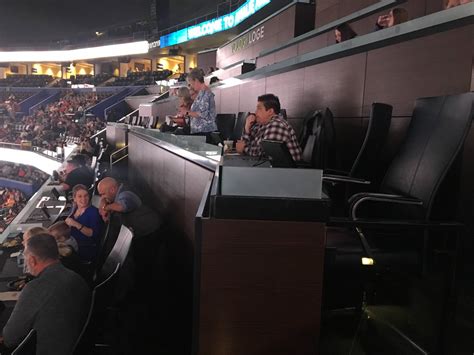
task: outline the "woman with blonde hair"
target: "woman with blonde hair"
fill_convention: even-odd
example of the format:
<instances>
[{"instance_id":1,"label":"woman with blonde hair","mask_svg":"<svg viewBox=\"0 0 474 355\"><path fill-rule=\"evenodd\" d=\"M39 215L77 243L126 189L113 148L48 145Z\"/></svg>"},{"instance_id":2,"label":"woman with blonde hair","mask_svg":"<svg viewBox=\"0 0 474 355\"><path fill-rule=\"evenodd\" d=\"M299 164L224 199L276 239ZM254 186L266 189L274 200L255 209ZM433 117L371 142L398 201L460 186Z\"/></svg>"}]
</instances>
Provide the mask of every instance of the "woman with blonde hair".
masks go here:
<instances>
[{"instance_id":1,"label":"woman with blonde hair","mask_svg":"<svg viewBox=\"0 0 474 355\"><path fill-rule=\"evenodd\" d=\"M85 185L79 184L74 186L72 193L73 193L74 208L68 218L66 218L65 222L71 229L71 235L76 240L79 247L78 253L81 260L91 262L95 261L98 251L98 247L99 243L98 239L103 225L102 219L97 208L91 205L89 193Z\"/></svg>"}]
</instances>

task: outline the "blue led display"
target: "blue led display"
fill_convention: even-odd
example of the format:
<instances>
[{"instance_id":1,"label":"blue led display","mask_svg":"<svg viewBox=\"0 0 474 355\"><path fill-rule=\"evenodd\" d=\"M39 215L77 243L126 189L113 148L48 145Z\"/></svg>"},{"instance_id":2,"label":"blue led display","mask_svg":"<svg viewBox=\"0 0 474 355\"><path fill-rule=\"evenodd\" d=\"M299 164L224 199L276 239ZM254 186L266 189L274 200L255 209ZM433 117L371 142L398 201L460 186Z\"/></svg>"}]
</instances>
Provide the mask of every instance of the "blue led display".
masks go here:
<instances>
[{"instance_id":1,"label":"blue led display","mask_svg":"<svg viewBox=\"0 0 474 355\"><path fill-rule=\"evenodd\" d=\"M246 2L233 12L223 16L207 21L201 23L160 37L160 47L162 48L174 45L205 36L210 35L233 28L266 5L272 1L270 0L247 0Z\"/></svg>"}]
</instances>

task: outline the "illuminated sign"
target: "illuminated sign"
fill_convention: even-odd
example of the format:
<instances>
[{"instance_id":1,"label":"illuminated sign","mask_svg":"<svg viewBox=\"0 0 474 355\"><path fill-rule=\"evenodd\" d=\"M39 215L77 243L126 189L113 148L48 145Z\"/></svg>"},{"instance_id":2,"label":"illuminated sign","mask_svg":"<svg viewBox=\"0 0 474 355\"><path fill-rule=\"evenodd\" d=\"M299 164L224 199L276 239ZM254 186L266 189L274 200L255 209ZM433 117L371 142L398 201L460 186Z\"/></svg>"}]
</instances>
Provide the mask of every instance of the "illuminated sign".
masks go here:
<instances>
[{"instance_id":1,"label":"illuminated sign","mask_svg":"<svg viewBox=\"0 0 474 355\"><path fill-rule=\"evenodd\" d=\"M271 0L248 0L236 10L226 15L207 21L201 23L160 37L160 47L162 48L174 45L198 38L227 30L236 26L243 21L271 2Z\"/></svg>"},{"instance_id":2,"label":"illuminated sign","mask_svg":"<svg viewBox=\"0 0 474 355\"><path fill-rule=\"evenodd\" d=\"M250 32L239 38L235 41L232 44L232 53L235 53L246 48L259 40L264 38L264 26L262 26Z\"/></svg>"},{"instance_id":3,"label":"illuminated sign","mask_svg":"<svg viewBox=\"0 0 474 355\"><path fill-rule=\"evenodd\" d=\"M44 51L24 51L0 52L0 62L71 62L77 60L82 60L113 57L148 53L149 49L149 45L147 41L136 42L103 46L66 50Z\"/></svg>"},{"instance_id":4,"label":"illuminated sign","mask_svg":"<svg viewBox=\"0 0 474 355\"><path fill-rule=\"evenodd\" d=\"M160 41L158 40L159 41L149 42L149 49L151 49L156 48L160 46Z\"/></svg>"}]
</instances>

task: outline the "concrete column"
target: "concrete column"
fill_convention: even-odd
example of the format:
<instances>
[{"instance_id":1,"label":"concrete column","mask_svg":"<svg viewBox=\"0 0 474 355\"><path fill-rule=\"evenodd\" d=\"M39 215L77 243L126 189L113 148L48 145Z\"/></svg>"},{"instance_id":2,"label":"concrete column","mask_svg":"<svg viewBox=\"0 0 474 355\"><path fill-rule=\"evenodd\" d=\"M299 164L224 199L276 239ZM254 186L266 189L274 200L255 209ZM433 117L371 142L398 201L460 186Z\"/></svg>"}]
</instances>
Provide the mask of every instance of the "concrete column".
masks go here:
<instances>
[{"instance_id":1,"label":"concrete column","mask_svg":"<svg viewBox=\"0 0 474 355\"><path fill-rule=\"evenodd\" d=\"M102 74L102 63L94 63L94 75Z\"/></svg>"},{"instance_id":2,"label":"concrete column","mask_svg":"<svg viewBox=\"0 0 474 355\"><path fill-rule=\"evenodd\" d=\"M157 69L157 67L156 66L158 61L156 57L153 57L151 60L151 71L156 71Z\"/></svg>"}]
</instances>

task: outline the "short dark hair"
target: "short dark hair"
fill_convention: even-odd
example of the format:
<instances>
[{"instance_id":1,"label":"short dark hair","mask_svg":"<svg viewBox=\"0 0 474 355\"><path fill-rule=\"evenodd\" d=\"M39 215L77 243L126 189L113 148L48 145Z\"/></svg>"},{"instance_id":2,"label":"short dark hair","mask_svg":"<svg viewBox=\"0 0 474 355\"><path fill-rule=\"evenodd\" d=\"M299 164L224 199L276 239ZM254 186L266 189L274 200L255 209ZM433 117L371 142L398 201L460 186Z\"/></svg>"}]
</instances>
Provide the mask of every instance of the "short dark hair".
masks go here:
<instances>
[{"instance_id":1,"label":"short dark hair","mask_svg":"<svg viewBox=\"0 0 474 355\"><path fill-rule=\"evenodd\" d=\"M408 11L404 8L395 8L391 10L394 18L394 25L397 25L405 22L408 21Z\"/></svg>"},{"instance_id":2,"label":"short dark hair","mask_svg":"<svg viewBox=\"0 0 474 355\"><path fill-rule=\"evenodd\" d=\"M276 95L272 94L265 94L258 97L258 102L262 102L266 110L273 108L275 114L279 114L281 109L279 99Z\"/></svg>"},{"instance_id":3,"label":"short dark hair","mask_svg":"<svg viewBox=\"0 0 474 355\"><path fill-rule=\"evenodd\" d=\"M71 163L75 165L76 166L84 166L87 164L87 160L85 156L86 155L81 154L77 154L69 160L68 159L68 163Z\"/></svg>"},{"instance_id":4,"label":"short dark hair","mask_svg":"<svg viewBox=\"0 0 474 355\"><path fill-rule=\"evenodd\" d=\"M58 248L56 240L52 235L45 233L35 235L28 239L26 247L29 252L40 260L44 261L47 260L59 260L59 255Z\"/></svg>"},{"instance_id":5,"label":"short dark hair","mask_svg":"<svg viewBox=\"0 0 474 355\"><path fill-rule=\"evenodd\" d=\"M204 74L202 70L198 68L193 68L189 73L187 77L187 79L193 80L197 80L201 83L204 83Z\"/></svg>"},{"instance_id":6,"label":"short dark hair","mask_svg":"<svg viewBox=\"0 0 474 355\"><path fill-rule=\"evenodd\" d=\"M341 34L341 42L354 38L357 36L357 33L353 30L349 24L344 22L336 27L335 30L338 30Z\"/></svg>"}]
</instances>

